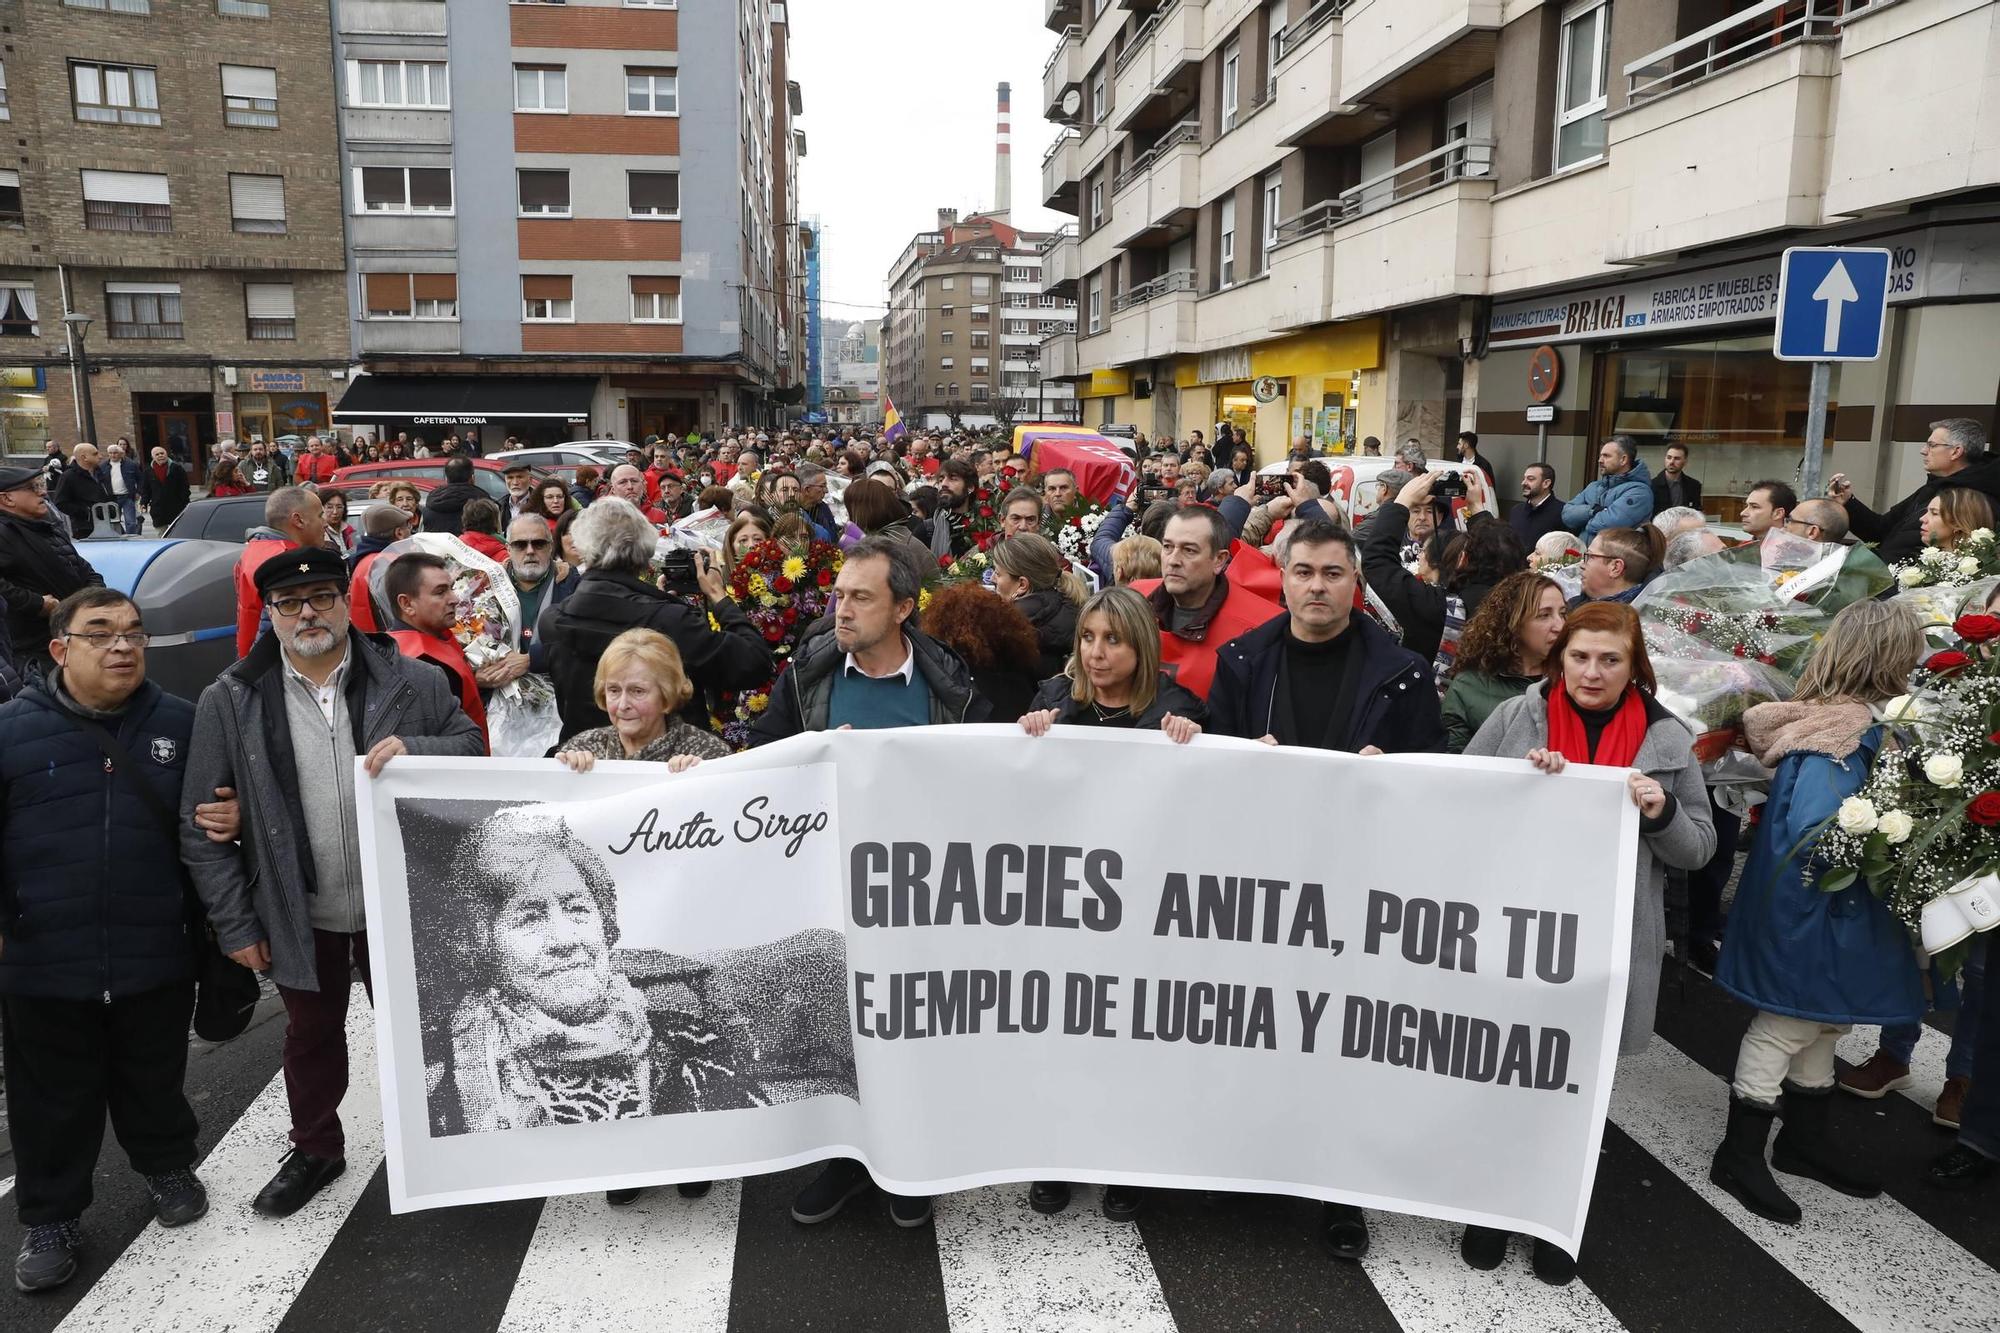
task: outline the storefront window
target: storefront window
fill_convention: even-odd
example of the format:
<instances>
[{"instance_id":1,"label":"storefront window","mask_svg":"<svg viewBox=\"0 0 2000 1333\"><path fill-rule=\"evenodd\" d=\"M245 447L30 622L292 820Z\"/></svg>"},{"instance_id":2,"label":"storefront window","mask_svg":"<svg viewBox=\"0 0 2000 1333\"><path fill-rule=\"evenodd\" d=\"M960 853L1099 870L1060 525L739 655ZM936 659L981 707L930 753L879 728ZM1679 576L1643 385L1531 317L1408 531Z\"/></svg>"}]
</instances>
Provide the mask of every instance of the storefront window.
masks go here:
<instances>
[{"instance_id":1,"label":"storefront window","mask_svg":"<svg viewBox=\"0 0 2000 1333\"><path fill-rule=\"evenodd\" d=\"M48 401L41 372L33 368L0 368L0 454L39 455L45 448L50 437Z\"/></svg>"}]
</instances>

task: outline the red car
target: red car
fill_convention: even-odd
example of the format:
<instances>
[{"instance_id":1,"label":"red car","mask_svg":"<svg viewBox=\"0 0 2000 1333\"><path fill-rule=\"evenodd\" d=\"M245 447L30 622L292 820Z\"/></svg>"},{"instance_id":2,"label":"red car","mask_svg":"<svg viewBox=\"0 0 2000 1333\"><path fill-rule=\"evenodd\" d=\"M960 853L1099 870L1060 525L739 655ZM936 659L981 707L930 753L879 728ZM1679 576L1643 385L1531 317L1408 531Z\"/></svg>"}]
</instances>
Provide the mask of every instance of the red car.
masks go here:
<instances>
[{"instance_id":1,"label":"red car","mask_svg":"<svg viewBox=\"0 0 2000 1333\"><path fill-rule=\"evenodd\" d=\"M404 460L358 464L338 469L333 475L332 484L344 490L350 488L343 483L361 483L364 490L380 480L410 479L427 491L443 484L443 470L448 458ZM469 459L474 467L472 482L497 503L503 503L507 495L503 463L481 458Z\"/></svg>"}]
</instances>

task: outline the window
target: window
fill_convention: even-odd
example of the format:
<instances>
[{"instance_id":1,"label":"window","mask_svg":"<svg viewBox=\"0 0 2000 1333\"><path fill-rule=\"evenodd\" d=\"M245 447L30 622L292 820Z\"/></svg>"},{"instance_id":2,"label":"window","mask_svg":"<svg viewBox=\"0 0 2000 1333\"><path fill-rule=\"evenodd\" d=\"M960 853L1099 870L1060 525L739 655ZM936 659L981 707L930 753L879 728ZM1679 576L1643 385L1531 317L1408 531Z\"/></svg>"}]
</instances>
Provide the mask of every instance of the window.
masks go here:
<instances>
[{"instance_id":1,"label":"window","mask_svg":"<svg viewBox=\"0 0 2000 1333\"><path fill-rule=\"evenodd\" d=\"M232 173L229 177L231 200L232 229L238 232L280 234L287 231L283 177L278 175L257 175Z\"/></svg>"},{"instance_id":2,"label":"window","mask_svg":"<svg viewBox=\"0 0 2000 1333\"><path fill-rule=\"evenodd\" d=\"M80 121L136 125L159 125L161 121L155 69L145 67L79 62L70 62L75 118Z\"/></svg>"},{"instance_id":3,"label":"window","mask_svg":"<svg viewBox=\"0 0 2000 1333\"><path fill-rule=\"evenodd\" d=\"M991 333L984 331L973 331L970 336L970 345L976 349L989 347L991 338Z\"/></svg>"},{"instance_id":4,"label":"window","mask_svg":"<svg viewBox=\"0 0 2000 1333\"><path fill-rule=\"evenodd\" d=\"M275 68L251 67L225 64L220 67L223 92L226 124L239 127L278 128L277 75Z\"/></svg>"},{"instance_id":5,"label":"window","mask_svg":"<svg viewBox=\"0 0 2000 1333\"><path fill-rule=\"evenodd\" d=\"M990 372L990 358L976 357L971 359L971 374L975 376L987 376Z\"/></svg>"},{"instance_id":6,"label":"window","mask_svg":"<svg viewBox=\"0 0 2000 1333\"><path fill-rule=\"evenodd\" d=\"M941 399L945 397L947 385L943 382L937 382L934 386L934 396Z\"/></svg>"},{"instance_id":7,"label":"window","mask_svg":"<svg viewBox=\"0 0 2000 1333\"><path fill-rule=\"evenodd\" d=\"M951 399L958 399L960 391L959 385L956 381L948 383L947 396Z\"/></svg>"},{"instance_id":8,"label":"window","mask_svg":"<svg viewBox=\"0 0 2000 1333\"><path fill-rule=\"evenodd\" d=\"M349 60L347 66L349 105L360 107L449 109L447 66L444 62L369 61Z\"/></svg>"},{"instance_id":9,"label":"window","mask_svg":"<svg viewBox=\"0 0 2000 1333\"><path fill-rule=\"evenodd\" d=\"M1609 5L1605 0L1572 0L1564 9L1558 73L1557 124L1554 166L1558 170L1603 157L1606 143L1605 115L1607 103Z\"/></svg>"},{"instance_id":10,"label":"window","mask_svg":"<svg viewBox=\"0 0 2000 1333\"><path fill-rule=\"evenodd\" d=\"M1375 183L1360 193L1360 212L1367 213L1386 206L1394 201L1397 160L1397 134L1392 130L1362 144L1360 174L1362 181Z\"/></svg>"},{"instance_id":11,"label":"window","mask_svg":"<svg viewBox=\"0 0 2000 1333\"><path fill-rule=\"evenodd\" d=\"M569 217L571 212L569 172L565 169L521 169L517 171L518 209L520 216L540 216Z\"/></svg>"},{"instance_id":12,"label":"window","mask_svg":"<svg viewBox=\"0 0 2000 1333\"><path fill-rule=\"evenodd\" d=\"M574 323L574 308L572 294L572 278L568 275L524 275L522 279L523 322L541 322Z\"/></svg>"},{"instance_id":13,"label":"window","mask_svg":"<svg viewBox=\"0 0 2000 1333\"><path fill-rule=\"evenodd\" d=\"M1224 49L1222 57L1222 131L1227 132L1238 124L1241 88L1241 51L1239 42L1233 39Z\"/></svg>"},{"instance_id":14,"label":"window","mask_svg":"<svg viewBox=\"0 0 2000 1333\"><path fill-rule=\"evenodd\" d=\"M633 323L650 323L677 324L681 322L681 279L677 276L651 276L633 275L630 279Z\"/></svg>"},{"instance_id":15,"label":"window","mask_svg":"<svg viewBox=\"0 0 2000 1333\"><path fill-rule=\"evenodd\" d=\"M5 67L4 62L0 62L0 121L6 121L11 119L11 112L8 102Z\"/></svg>"},{"instance_id":16,"label":"window","mask_svg":"<svg viewBox=\"0 0 2000 1333\"><path fill-rule=\"evenodd\" d=\"M0 286L0 337L39 337L36 292L31 284Z\"/></svg>"},{"instance_id":17,"label":"window","mask_svg":"<svg viewBox=\"0 0 2000 1333\"><path fill-rule=\"evenodd\" d=\"M984 275L975 275L970 278L970 296L975 299L989 299L992 294L992 280L990 276Z\"/></svg>"},{"instance_id":18,"label":"window","mask_svg":"<svg viewBox=\"0 0 2000 1333\"><path fill-rule=\"evenodd\" d=\"M1278 242L1278 229L1282 214L1282 180L1281 173L1274 171L1265 176L1262 187L1263 227L1263 265L1268 269L1272 254Z\"/></svg>"},{"instance_id":19,"label":"window","mask_svg":"<svg viewBox=\"0 0 2000 1333\"><path fill-rule=\"evenodd\" d=\"M163 234L172 232L168 178L163 174L85 170L81 172L86 229Z\"/></svg>"},{"instance_id":20,"label":"window","mask_svg":"<svg viewBox=\"0 0 2000 1333\"><path fill-rule=\"evenodd\" d=\"M293 285L288 283L245 283L244 289L248 339L253 340L290 340L296 338L296 322Z\"/></svg>"},{"instance_id":21,"label":"window","mask_svg":"<svg viewBox=\"0 0 2000 1333\"><path fill-rule=\"evenodd\" d=\"M947 346L952 345L955 335L953 330L948 329L940 330L939 337L941 342Z\"/></svg>"},{"instance_id":22,"label":"window","mask_svg":"<svg viewBox=\"0 0 2000 1333\"><path fill-rule=\"evenodd\" d=\"M105 288L108 336L115 339L181 339L183 335L180 287L176 284L144 283L107 283Z\"/></svg>"},{"instance_id":23,"label":"window","mask_svg":"<svg viewBox=\"0 0 2000 1333\"><path fill-rule=\"evenodd\" d=\"M64 0L65 5L70 7L129 14L151 14L150 0Z\"/></svg>"},{"instance_id":24,"label":"window","mask_svg":"<svg viewBox=\"0 0 2000 1333\"><path fill-rule=\"evenodd\" d=\"M364 167L356 168L357 183L356 192L361 204L360 213L450 213L453 207L452 174L449 167Z\"/></svg>"},{"instance_id":25,"label":"window","mask_svg":"<svg viewBox=\"0 0 2000 1333\"><path fill-rule=\"evenodd\" d=\"M217 0L217 11L219 15L226 16L265 19L270 18L270 9L268 0Z\"/></svg>"},{"instance_id":26,"label":"window","mask_svg":"<svg viewBox=\"0 0 2000 1333\"><path fill-rule=\"evenodd\" d=\"M1090 87L1091 124L1101 123L1105 119L1109 109L1107 74L1101 65L1092 73Z\"/></svg>"},{"instance_id":27,"label":"window","mask_svg":"<svg viewBox=\"0 0 2000 1333\"><path fill-rule=\"evenodd\" d=\"M24 215L23 200L18 169L0 169L0 225L15 226L24 226Z\"/></svg>"},{"instance_id":28,"label":"window","mask_svg":"<svg viewBox=\"0 0 2000 1333\"><path fill-rule=\"evenodd\" d=\"M1093 230L1099 228L1103 221L1104 188L1102 180L1092 182L1090 193L1090 223Z\"/></svg>"},{"instance_id":29,"label":"window","mask_svg":"<svg viewBox=\"0 0 2000 1333\"><path fill-rule=\"evenodd\" d=\"M1266 7L1267 46L1265 68L1271 92L1275 92L1276 82L1276 67L1284 51L1287 37L1285 22L1286 5L1284 0L1275 0Z\"/></svg>"},{"instance_id":30,"label":"window","mask_svg":"<svg viewBox=\"0 0 2000 1333\"><path fill-rule=\"evenodd\" d=\"M1102 278L1094 275L1089 281L1087 297L1088 322L1088 330L1092 335L1101 332L1103 325L1103 303Z\"/></svg>"},{"instance_id":31,"label":"window","mask_svg":"<svg viewBox=\"0 0 2000 1333\"><path fill-rule=\"evenodd\" d=\"M971 401L977 403L988 402L990 391L988 386L983 384L974 384L971 388Z\"/></svg>"},{"instance_id":32,"label":"window","mask_svg":"<svg viewBox=\"0 0 2000 1333\"><path fill-rule=\"evenodd\" d=\"M514 69L515 89L515 110L519 112L552 114L567 113L566 66L515 65Z\"/></svg>"},{"instance_id":33,"label":"window","mask_svg":"<svg viewBox=\"0 0 2000 1333\"><path fill-rule=\"evenodd\" d=\"M628 115L678 115L677 71L672 69L627 68L626 73L626 110Z\"/></svg>"},{"instance_id":34,"label":"window","mask_svg":"<svg viewBox=\"0 0 2000 1333\"><path fill-rule=\"evenodd\" d=\"M678 0L623 0L625 7L644 7L672 9L677 7Z\"/></svg>"},{"instance_id":35,"label":"window","mask_svg":"<svg viewBox=\"0 0 2000 1333\"><path fill-rule=\"evenodd\" d=\"M940 308L940 313L943 318L948 319L952 318L955 314L955 306L951 305L945 305Z\"/></svg>"},{"instance_id":36,"label":"window","mask_svg":"<svg viewBox=\"0 0 2000 1333\"><path fill-rule=\"evenodd\" d=\"M952 371L955 367L955 358L950 356L940 357L938 364L938 369L946 371Z\"/></svg>"},{"instance_id":37,"label":"window","mask_svg":"<svg viewBox=\"0 0 2000 1333\"><path fill-rule=\"evenodd\" d=\"M1232 194L1221 200L1219 225L1220 237L1220 265L1219 288L1226 288L1234 284L1236 275L1236 197Z\"/></svg>"},{"instance_id":38,"label":"window","mask_svg":"<svg viewBox=\"0 0 2000 1333\"><path fill-rule=\"evenodd\" d=\"M975 305L970 308L970 319L973 324L986 324L991 322L990 307L983 305Z\"/></svg>"},{"instance_id":39,"label":"window","mask_svg":"<svg viewBox=\"0 0 2000 1333\"><path fill-rule=\"evenodd\" d=\"M1494 85L1489 81L1452 98L1447 105L1445 139L1490 144L1493 138ZM1469 147L1453 153L1446 161L1451 178L1481 177L1491 174L1492 152L1491 147Z\"/></svg>"},{"instance_id":40,"label":"window","mask_svg":"<svg viewBox=\"0 0 2000 1333\"><path fill-rule=\"evenodd\" d=\"M940 289L946 291L951 291L955 290L955 278L951 276L945 276L940 279Z\"/></svg>"},{"instance_id":41,"label":"window","mask_svg":"<svg viewBox=\"0 0 2000 1333\"><path fill-rule=\"evenodd\" d=\"M680 185L678 172L630 171L628 175L628 215L633 218L676 219L680 214Z\"/></svg>"},{"instance_id":42,"label":"window","mask_svg":"<svg viewBox=\"0 0 2000 1333\"><path fill-rule=\"evenodd\" d=\"M392 319L448 320L457 318L457 275L450 273L366 273L361 276L363 317L371 320Z\"/></svg>"}]
</instances>

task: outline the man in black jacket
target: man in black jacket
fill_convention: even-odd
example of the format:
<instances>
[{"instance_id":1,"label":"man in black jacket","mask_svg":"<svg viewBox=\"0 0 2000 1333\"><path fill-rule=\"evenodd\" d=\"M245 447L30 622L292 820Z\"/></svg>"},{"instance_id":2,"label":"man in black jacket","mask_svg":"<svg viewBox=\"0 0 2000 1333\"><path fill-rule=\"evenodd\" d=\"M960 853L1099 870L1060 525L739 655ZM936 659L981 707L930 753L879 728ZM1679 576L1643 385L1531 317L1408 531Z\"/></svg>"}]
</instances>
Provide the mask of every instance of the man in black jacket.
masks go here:
<instances>
[{"instance_id":1,"label":"man in black jacket","mask_svg":"<svg viewBox=\"0 0 2000 1333\"><path fill-rule=\"evenodd\" d=\"M163 533L189 504L190 483L186 466L172 458L164 447L156 446L151 452L150 465L141 470L139 481L139 501L148 513L156 531Z\"/></svg>"},{"instance_id":2,"label":"man in black jacket","mask_svg":"<svg viewBox=\"0 0 2000 1333\"><path fill-rule=\"evenodd\" d=\"M1684 471L1690 454L1686 445L1675 443L1667 447L1661 472L1652 478L1651 483L1654 499L1654 510L1656 514L1670 508L1685 507L1699 511L1702 507L1702 483Z\"/></svg>"},{"instance_id":3,"label":"man in black jacket","mask_svg":"<svg viewBox=\"0 0 2000 1333\"><path fill-rule=\"evenodd\" d=\"M1527 466L1523 473L1521 485L1522 500L1512 507L1508 517L1510 525L1528 550L1532 551L1542 536L1564 528L1562 499L1556 495L1556 472L1550 464L1538 461Z\"/></svg>"},{"instance_id":4,"label":"man in black jacket","mask_svg":"<svg viewBox=\"0 0 2000 1333\"><path fill-rule=\"evenodd\" d=\"M474 466L470 458L463 455L454 455L446 460L443 469L445 484L432 492L425 500L422 528L425 532L457 534L462 533L462 512L466 504L475 499L484 498L485 493L472 482Z\"/></svg>"},{"instance_id":5,"label":"man in black jacket","mask_svg":"<svg viewBox=\"0 0 2000 1333\"><path fill-rule=\"evenodd\" d=\"M120 592L94 587L66 598L51 617L53 667L45 681L0 708L0 837L8 851L0 866L0 1015L13 1147L17 1156L16 1203L26 1233L14 1273L24 1293L58 1287L73 1276L107 1112L120 1144L146 1182L157 1220L170 1227L193 1222L207 1212L207 1195L194 1173L197 1121L182 1091L195 991L187 876L179 858L178 816L195 709L145 680L145 633L138 608ZM213 838L233 839L238 831L234 802L195 807L195 824Z\"/></svg>"},{"instance_id":6,"label":"man in black jacket","mask_svg":"<svg viewBox=\"0 0 2000 1333\"><path fill-rule=\"evenodd\" d=\"M587 571L568 598L543 609L536 629L554 685L564 739L609 721L594 699L594 679L598 658L616 635L633 628L656 629L675 643L694 691L681 716L693 726L709 729L708 702L711 692L759 687L773 676L776 664L764 638L730 597L725 574L703 553L695 553L698 587L693 593L662 589L648 581L659 532L631 502L608 495L591 505L576 521L570 532Z\"/></svg>"},{"instance_id":7,"label":"man in black jacket","mask_svg":"<svg viewBox=\"0 0 2000 1333\"><path fill-rule=\"evenodd\" d=\"M1969 418L1947 418L1932 423L1928 438L1921 446L1924 471L1928 474L1926 483L1885 512L1878 514L1854 497L1847 475L1836 473L1828 480L1827 495L1845 506L1851 532L1859 541L1875 543L1877 556L1887 565L1911 560L1923 549L1920 521L1931 499L1943 488L1963 485L1981 491L2000 511L2000 463L1988 455L1988 435L1981 423Z\"/></svg>"},{"instance_id":8,"label":"man in black jacket","mask_svg":"<svg viewBox=\"0 0 2000 1333\"><path fill-rule=\"evenodd\" d=\"M62 599L84 587L103 584L102 577L81 557L50 511L42 472L37 468L0 467L0 600L6 604L6 627L16 663L26 675L34 665L49 663L49 617Z\"/></svg>"}]
</instances>

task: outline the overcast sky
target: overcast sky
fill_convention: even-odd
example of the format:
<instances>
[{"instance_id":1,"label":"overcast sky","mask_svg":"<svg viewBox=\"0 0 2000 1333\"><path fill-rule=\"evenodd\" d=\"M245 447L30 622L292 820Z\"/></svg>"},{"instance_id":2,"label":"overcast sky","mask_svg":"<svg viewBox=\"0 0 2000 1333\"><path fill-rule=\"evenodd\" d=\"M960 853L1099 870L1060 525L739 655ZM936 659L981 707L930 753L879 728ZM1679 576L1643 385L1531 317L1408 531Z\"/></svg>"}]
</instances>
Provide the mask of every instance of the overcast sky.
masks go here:
<instances>
[{"instance_id":1,"label":"overcast sky","mask_svg":"<svg viewBox=\"0 0 2000 1333\"><path fill-rule=\"evenodd\" d=\"M1072 219L1041 207L1041 160L1057 129L1041 116L1042 72L1056 39L1043 25L1041 0L789 0L793 75L802 85L808 156L800 165L802 211L822 221L822 292L824 317L862 319L883 313L887 271L915 233L934 227L938 207L956 207L962 215L992 206L997 83L1012 84L1012 221L1027 230L1049 230Z\"/></svg>"}]
</instances>

